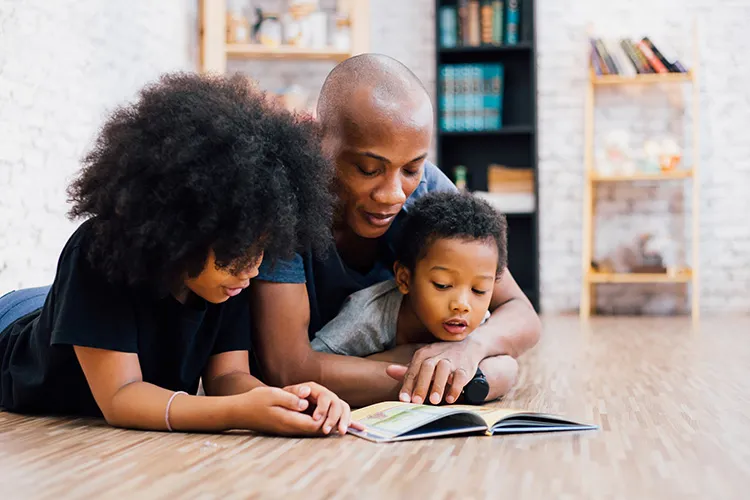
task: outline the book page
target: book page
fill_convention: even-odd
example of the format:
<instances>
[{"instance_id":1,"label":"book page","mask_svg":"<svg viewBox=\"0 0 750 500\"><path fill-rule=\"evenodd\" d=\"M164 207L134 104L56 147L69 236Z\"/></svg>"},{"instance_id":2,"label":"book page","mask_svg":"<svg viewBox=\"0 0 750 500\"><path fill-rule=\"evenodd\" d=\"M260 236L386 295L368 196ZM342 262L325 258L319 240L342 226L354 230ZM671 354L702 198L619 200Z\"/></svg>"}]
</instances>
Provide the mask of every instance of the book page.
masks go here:
<instances>
[{"instance_id":1,"label":"book page","mask_svg":"<svg viewBox=\"0 0 750 500\"><path fill-rule=\"evenodd\" d=\"M432 422L442 417L464 411L464 409L454 406L442 407L390 401L380 403L352 411L352 418L366 426L368 434L381 438L390 439Z\"/></svg>"},{"instance_id":2,"label":"book page","mask_svg":"<svg viewBox=\"0 0 750 500\"><path fill-rule=\"evenodd\" d=\"M488 428L491 428L494 424L503 419L515 415L528 413L523 410L503 408L498 408L490 406L457 405L452 405L451 408L459 409L472 412L480 416L486 423Z\"/></svg>"}]
</instances>

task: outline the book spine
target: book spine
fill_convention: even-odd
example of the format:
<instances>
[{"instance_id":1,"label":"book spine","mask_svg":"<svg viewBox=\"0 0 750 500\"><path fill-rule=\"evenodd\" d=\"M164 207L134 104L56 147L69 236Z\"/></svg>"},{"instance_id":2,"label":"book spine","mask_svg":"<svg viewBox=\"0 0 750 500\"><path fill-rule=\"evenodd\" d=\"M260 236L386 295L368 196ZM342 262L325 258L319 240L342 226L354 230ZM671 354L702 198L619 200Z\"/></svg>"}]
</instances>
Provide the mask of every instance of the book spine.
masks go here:
<instances>
[{"instance_id":1,"label":"book spine","mask_svg":"<svg viewBox=\"0 0 750 500\"><path fill-rule=\"evenodd\" d=\"M687 73L686 69L669 49L668 46L666 51L663 46L661 50L658 49L649 37L646 37L642 40L647 43L654 53L665 65L671 72L682 73Z\"/></svg>"},{"instance_id":2,"label":"book spine","mask_svg":"<svg viewBox=\"0 0 750 500\"><path fill-rule=\"evenodd\" d=\"M468 21L469 45L473 47L480 46L481 44L480 15L480 9L479 0L469 0L468 5Z\"/></svg>"},{"instance_id":3,"label":"book spine","mask_svg":"<svg viewBox=\"0 0 750 500\"><path fill-rule=\"evenodd\" d=\"M645 44L648 48L667 70L669 72L675 72L673 66L655 46L648 37L645 37L640 41Z\"/></svg>"},{"instance_id":4,"label":"book spine","mask_svg":"<svg viewBox=\"0 0 750 500\"><path fill-rule=\"evenodd\" d=\"M519 16L520 18L519 5L519 0L506 0L507 2L506 24L505 29L505 43L511 45L517 44L518 42Z\"/></svg>"},{"instance_id":5,"label":"book spine","mask_svg":"<svg viewBox=\"0 0 750 500\"><path fill-rule=\"evenodd\" d=\"M623 51L634 67L637 74L643 73L640 61L636 55L632 51L631 47L626 39L621 39L619 42L621 47Z\"/></svg>"},{"instance_id":6,"label":"book spine","mask_svg":"<svg viewBox=\"0 0 750 500\"><path fill-rule=\"evenodd\" d=\"M493 112L492 127L495 131L503 127L503 123L502 119L503 113L504 77L504 66L501 64L494 64L492 72L492 85L493 107Z\"/></svg>"},{"instance_id":7,"label":"book spine","mask_svg":"<svg viewBox=\"0 0 750 500\"><path fill-rule=\"evenodd\" d=\"M455 6L442 6L440 9L440 39L441 47L446 48L454 48L457 44L456 36L457 30L457 14Z\"/></svg>"},{"instance_id":8,"label":"book spine","mask_svg":"<svg viewBox=\"0 0 750 500\"><path fill-rule=\"evenodd\" d=\"M455 65L455 83L456 87L455 108L455 131L465 131L465 97L466 93L465 88L465 72L464 65Z\"/></svg>"},{"instance_id":9,"label":"book spine","mask_svg":"<svg viewBox=\"0 0 750 500\"><path fill-rule=\"evenodd\" d=\"M608 74L612 74L615 75L620 73L616 65L601 39L597 38L595 40L597 50L608 69Z\"/></svg>"},{"instance_id":10,"label":"book spine","mask_svg":"<svg viewBox=\"0 0 750 500\"><path fill-rule=\"evenodd\" d=\"M492 0L482 0L480 8L481 32L481 43L484 45L493 45L493 13Z\"/></svg>"},{"instance_id":11,"label":"book spine","mask_svg":"<svg viewBox=\"0 0 750 500\"><path fill-rule=\"evenodd\" d=\"M461 46L468 46L468 0L457 0L457 11L458 15L457 32L457 40Z\"/></svg>"},{"instance_id":12,"label":"book spine","mask_svg":"<svg viewBox=\"0 0 750 500\"><path fill-rule=\"evenodd\" d=\"M493 12L493 43L500 46L503 42L504 36L504 4L503 0L493 0L492 4Z\"/></svg>"},{"instance_id":13,"label":"book spine","mask_svg":"<svg viewBox=\"0 0 750 500\"><path fill-rule=\"evenodd\" d=\"M650 74L654 73L654 69L649 65L648 61L644 55L632 40L626 39L632 51L635 56L640 62L640 66L643 74Z\"/></svg>"},{"instance_id":14,"label":"book spine","mask_svg":"<svg viewBox=\"0 0 750 500\"><path fill-rule=\"evenodd\" d=\"M637 43L637 46L643 54L653 69L658 73L668 73L669 71L659 59L655 55L648 45L642 40Z\"/></svg>"}]
</instances>

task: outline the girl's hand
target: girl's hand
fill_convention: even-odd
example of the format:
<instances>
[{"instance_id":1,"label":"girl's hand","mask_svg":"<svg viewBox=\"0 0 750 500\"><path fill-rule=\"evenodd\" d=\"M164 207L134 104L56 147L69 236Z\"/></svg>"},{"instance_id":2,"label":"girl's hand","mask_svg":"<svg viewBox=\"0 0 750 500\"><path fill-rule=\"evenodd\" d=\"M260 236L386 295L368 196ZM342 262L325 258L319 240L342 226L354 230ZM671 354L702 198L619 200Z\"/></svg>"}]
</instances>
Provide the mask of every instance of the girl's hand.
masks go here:
<instances>
[{"instance_id":1,"label":"girl's hand","mask_svg":"<svg viewBox=\"0 0 750 500\"><path fill-rule=\"evenodd\" d=\"M326 389L313 382L289 387L284 389L269 387L259 387L243 394L234 396L239 402L234 408L232 414L233 427L257 431L263 433L288 436L310 436L330 433L334 425L338 422L340 434L344 434L349 425L350 414L348 405ZM317 402L329 403L328 420L306 413L311 404ZM342 418L343 410L340 404L346 405L345 420ZM333 424L328 423L335 417ZM335 411L332 415L331 408Z\"/></svg>"},{"instance_id":2,"label":"girl's hand","mask_svg":"<svg viewBox=\"0 0 750 500\"><path fill-rule=\"evenodd\" d=\"M364 427L356 421L351 421L351 411L349 405L330 390L314 382L299 384L285 387L284 390L301 398L317 406L312 414L312 419L322 425L322 433L327 435L335 429L341 434L344 435L349 427L360 430L364 430Z\"/></svg>"}]
</instances>

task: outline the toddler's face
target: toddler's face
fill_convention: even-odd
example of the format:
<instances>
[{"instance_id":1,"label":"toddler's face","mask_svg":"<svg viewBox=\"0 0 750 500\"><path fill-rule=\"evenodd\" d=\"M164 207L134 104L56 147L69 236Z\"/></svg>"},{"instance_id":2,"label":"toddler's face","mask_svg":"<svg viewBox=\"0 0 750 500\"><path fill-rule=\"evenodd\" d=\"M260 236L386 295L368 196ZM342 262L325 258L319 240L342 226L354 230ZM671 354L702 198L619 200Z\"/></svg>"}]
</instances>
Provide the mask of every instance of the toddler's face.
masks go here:
<instances>
[{"instance_id":1,"label":"toddler's face","mask_svg":"<svg viewBox=\"0 0 750 500\"><path fill-rule=\"evenodd\" d=\"M432 244L423 258L417 262L413 273L408 273L407 286L401 289L402 293L408 293L415 314L435 337L443 341L461 341L480 325L489 307L496 278L498 255L497 247L493 240L485 241L477 241L457 239L438 239Z\"/></svg>"}]
</instances>

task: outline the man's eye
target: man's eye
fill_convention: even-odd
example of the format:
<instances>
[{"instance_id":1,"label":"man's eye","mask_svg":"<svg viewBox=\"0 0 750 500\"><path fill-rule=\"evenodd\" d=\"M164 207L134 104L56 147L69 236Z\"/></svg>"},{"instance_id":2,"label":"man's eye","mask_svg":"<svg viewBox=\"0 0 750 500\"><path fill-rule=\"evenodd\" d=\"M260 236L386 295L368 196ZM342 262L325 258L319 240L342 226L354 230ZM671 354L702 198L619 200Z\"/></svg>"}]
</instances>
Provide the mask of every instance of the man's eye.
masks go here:
<instances>
[{"instance_id":1,"label":"man's eye","mask_svg":"<svg viewBox=\"0 0 750 500\"><path fill-rule=\"evenodd\" d=\"M436 288L440 290L444 290L450 288L450 285L441 284L436 282L433 282L433 284Z\"/></svg>"},{"instance_id":2,"label":"man's eye","mask_svg":"<svg viewBox=\"0 0 750 500\"><path fill-rule=\"evenodd\" d=\"M404 172L406 176L411 177L415 177L419 175L420 174L420 170L419 169L415 170L404 169Z\"/></svg>"}]
</instances>

